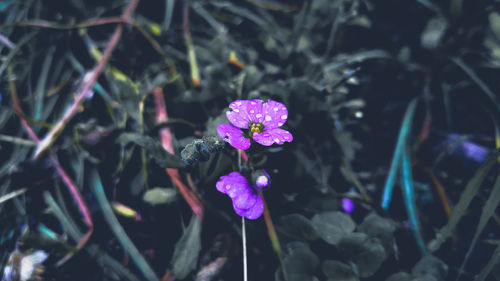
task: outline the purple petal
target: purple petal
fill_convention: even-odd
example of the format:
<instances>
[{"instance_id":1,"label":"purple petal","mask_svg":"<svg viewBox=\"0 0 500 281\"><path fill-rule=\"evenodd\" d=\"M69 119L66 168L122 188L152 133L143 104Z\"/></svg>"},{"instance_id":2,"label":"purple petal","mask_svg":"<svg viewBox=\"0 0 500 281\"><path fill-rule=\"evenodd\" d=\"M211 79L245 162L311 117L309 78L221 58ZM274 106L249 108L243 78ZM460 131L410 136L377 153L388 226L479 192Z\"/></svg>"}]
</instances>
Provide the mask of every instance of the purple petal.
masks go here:
<instances>
[{"instance_id":1,"label":"purple petal","mask_svg":"<svg viewBox=\"0 0 500 281\"><path fill-rule=\"evenodd\" d=\"M229 106L231 110L226 112L226 115L229 121L236 127L241 128L248 129L250 120L251 122L258 123L263 120L262 107L262 100L255 99L253 100L237 100L231 103Z\"/></svg>"},{"instance_id":2,"label":"purple petal","mask_svg":"<svg viewBox=\"0 0 500 281\"><path fill-rule=\"evenodd\" d=\"M222 123L218 125L217 130L218 133L221 138L232 146L237 149L245 150L249 148L250 146L250 139L243 136L243 131L240 129L232 125L224 123Z\"/></svg>"},{"instance_id":3,"label":"purple petal","mask_svg":"<svg viewBox=\"0 0 500 281\"><path fill-rule=\"evenodd\" d=\"M253 207L256 203L257 199L259 197L251 187L250 187L247 182L246 185L241 185L236 194L238 195L231 199L233 199L233 207L240 209L249 209Z\"/></svg>"},{"instance_id":4,"label":"purple petal","mask_svg":"<svg viewBox=\"0 0 500 281\"><path fill-rule=\"evenodd\" d=\"M251 219L257 219L263 213L263 203L260 197L249 185L247 180L238 172L233 172L220 178L216 185L216 187L219 192L226 194L232 199L235 212L239 215Z\"/></svg>"},{"instance_id":5,"label":"purple petal","mask_svg":"<svg viewBox=\"0 0 500 281\"><path fill-rule=\"evenodd\" d=\"M272 129L277 128L283 125L286 121L288 117L288 111L285 105L281 103L272 100L268 100L268 101L262 104L263 112L263 123L266 129Z\"/></svg>"},{"instance_id":6,"label":"purple petal","mask_svg":"<svg viewBox=\"0 0 500 281\"><path fill-rule=\"evenodd\" d=\"M258 218L262 215L264 207L263 201L262 201L261 197L257 194L255 194L256 200L255 204L252 207L248 209L239 209L233 206L234 209L237 214L244 217L248 219L254 220Z\"/></svg>"},{"instance_id":7,"label":"purple petal","mask_svg":"<svg viewBox=\"0 0 500 281\"><path fill-rule=\"evenodd\" d=\"M270 130L265 129L262 133L254 133L253 135L253 139L260 144L264 145L265 146L270 146L274 143L281 145L285 143L283 142L289 142L293 141L293 137L291 133L285 130L279 128L275 128Z\"/></svg>"},{"instance_id":8,"label":"purple petal","mask_svg":"<svg viewBox=\"0 0 500 281\"><path fill-rule=\"evenodd\" d=\"M232 198L235 197L234 188L235 187L239 188L241 186L248 185L246 178L242 176L239 172L232 172L228 174L220 177L218 182L216 183L216 187L218 191L222 193L227 194Z\"/></svg>"}]
</instances>

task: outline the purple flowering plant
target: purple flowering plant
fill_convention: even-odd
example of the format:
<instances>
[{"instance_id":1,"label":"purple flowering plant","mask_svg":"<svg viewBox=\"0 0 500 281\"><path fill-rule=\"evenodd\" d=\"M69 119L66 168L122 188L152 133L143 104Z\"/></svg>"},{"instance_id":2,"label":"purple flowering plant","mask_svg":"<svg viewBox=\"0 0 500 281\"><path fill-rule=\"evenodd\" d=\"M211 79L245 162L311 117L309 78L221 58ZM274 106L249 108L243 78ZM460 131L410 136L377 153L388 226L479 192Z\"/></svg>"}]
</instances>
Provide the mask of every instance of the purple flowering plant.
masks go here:
<instances>
[{"instance_id":1,"label":"purple flowering plant","mask_svg":"<svg viewBox=\"0 0 500 281\"><path fill-rule=\"evenodd\" d=\"M270 146L275 143L279 145L292 141L293 137L291 133L285 130L280 128L286 121L288 117L288 111L285 105L279 102L271 100L265 101L258 99L252 100L236 100L229 105L230 110L225 113L231 124L223 123L218 125L217 130L220 137L232 146L237 149L245 150L249 148L251 144L251 139L264 146Z\"/></svg>"},{"instance_id":2,"label":"purple flowering plant","mask_svg":"<svg viewBox=\"0 0 500 281\"><path fill-rule=\"evenodd\" d=\"M282 145L286 142L291 142L293 139L292 133L280 128L286 121L288 117L288 111L285 105L279 102L271 100L265 101L258 99L253 100L236 100L229 105L230 111L226 111L226 115L231 124L223 123L218 125L217 130L220 137L236 149L245 150L249 148L251 144L251 139L260 144L266 146L270 146L274 144ZM262 199L256 190L264 190L270 186L270 182L269 175L263 170L258 170L253 173L253 178L250 183L245 176L238 172L232 172L226 175L220 177L216 185L218 191L229 196L232 199L234 211L240 216L253 220L259 218L262 214L264 210L264 204Z\"/></svg>"},{"instance_id":3,"label":"purple flowering plant","mask_svg":"<svg viewBox=\"0 0 500 281\"><path fill-rule=\"evenodd\" d=\"M219 181L215 184L218 191L229 196L232 199L234 211L240 216L253 220L258 218L263 214L264 206L262 199L249 184L246 178L238 172L232 172L227 175L220 177Z\"/></svg>"}]
</instances>

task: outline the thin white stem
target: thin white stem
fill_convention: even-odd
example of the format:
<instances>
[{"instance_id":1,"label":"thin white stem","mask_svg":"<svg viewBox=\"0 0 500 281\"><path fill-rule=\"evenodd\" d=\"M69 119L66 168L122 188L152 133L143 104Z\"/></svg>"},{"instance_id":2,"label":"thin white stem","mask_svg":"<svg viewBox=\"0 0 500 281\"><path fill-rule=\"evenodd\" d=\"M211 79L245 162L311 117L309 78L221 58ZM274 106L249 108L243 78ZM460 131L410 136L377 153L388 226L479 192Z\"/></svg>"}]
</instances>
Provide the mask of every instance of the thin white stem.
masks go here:
<instances>
[{"instance_id":1,"label":"thin white stem","mask_svg":"<svg viewBox=\"0 0 500 281\"><path fill-rule=\"evenodd\" d=\"M244 281L248 281L247 270L247 257L246 238L245 219L246 218L242 217L242 235L243 253L243 275Z\"/></svg>"}]
</instances>

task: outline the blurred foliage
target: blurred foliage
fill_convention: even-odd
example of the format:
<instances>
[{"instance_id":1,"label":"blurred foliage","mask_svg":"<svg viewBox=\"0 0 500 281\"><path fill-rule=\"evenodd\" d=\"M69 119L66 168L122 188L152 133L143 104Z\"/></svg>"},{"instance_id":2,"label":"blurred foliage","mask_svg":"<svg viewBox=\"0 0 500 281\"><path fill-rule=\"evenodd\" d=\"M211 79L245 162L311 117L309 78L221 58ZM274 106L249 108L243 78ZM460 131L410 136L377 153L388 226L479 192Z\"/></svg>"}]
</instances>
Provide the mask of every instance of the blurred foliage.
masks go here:
<instances>
[{"instance_id":1,"label":"blurred foliage","mask_svg":"<svg viewBox=\"0 0 500 281\"><path fill-rule=\"evenodd\" d=\"M499 280L499 217L496 212L499 202L498 158L500 142L500 94L500 2L492 0L397 0L354 0L140 1L128 20L123 14L130 2L121 0L103 1L12 0L0 2L0 264L4 265L13 251L43 250L49 253L43 280L235 280L242 277L239 221L229 201L215 190L215 180L236 167L236 151L225 148L216 135L216 125L227 121L224 113L229 103L237 99L272 99L285 103L290 113L285 128L294 134L294 142L281 147L252 147L248 152L254 168L268 171L274 185L265 193L284 252L282 265L272 250L263 220L247 222L249 273L250 280L284 280L282 266L288 280L451 280L460 279ZM406 167L415 208L409 210L418 220L421 235L431 255L420 256L402 196L394 196L387 211L379 206L405 112L412 99L418 103L408 121L403 152L408 160ZM77 199L67 190L58 170L63 166L85 200L94 223L92 236L80 252L75 247L89 226L83 223ZM179 169L183 180L206 209L203 223L196 218L164 169ZM101 75L81 103L74 103L95 66L101 63L112 35L120 26L124 27ZM162 88L169 120L157 124L152 90ZM28 124L41 140L56 128L62 128L48 142L47 151L33 160L38 141L27 133L23 124ZM157 134L164 128L170 128L175 155L167 152ZM133 217L115 216L109 202L125 205L138 215ZM350 215L342 211L341 198L350 198L356 206ZM76 104L75 114L65 126L58 127L67 109ZM59 268L56 263L69 252L75 255ZM452 213L447 215L444 206L452 206Z\"/></svg>"}]
</instances>

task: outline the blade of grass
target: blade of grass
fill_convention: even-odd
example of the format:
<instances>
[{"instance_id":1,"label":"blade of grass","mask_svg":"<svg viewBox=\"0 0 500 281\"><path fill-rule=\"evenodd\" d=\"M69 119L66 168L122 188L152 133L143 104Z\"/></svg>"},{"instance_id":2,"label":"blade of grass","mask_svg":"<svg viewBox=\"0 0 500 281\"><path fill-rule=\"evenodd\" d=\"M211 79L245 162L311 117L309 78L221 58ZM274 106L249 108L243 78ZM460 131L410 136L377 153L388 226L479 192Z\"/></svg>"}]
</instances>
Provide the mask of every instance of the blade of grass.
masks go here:
<instances>
[{"instance_id":1,"label":"blade of grass","mask_svg":"<svg viewBox=\"0 0 500 281\"><path fill-rule=\"evenodd\" d=\"M11 49L9 53L2 61L3 61L1 65L0 66L0 77L3 77L3 73L15 55L20 51L22 46L23 46L31 40L39 32L35 31L26 35L20 39L17 43L14 48Z\"/></svg>"},{"instance_id":2,"label":"blade of grass","mask_svg":"<svg viewBox=\"0 0 500 281\"><path fill-rule=\"evenodd\" d=\"M30 150L30 147L26 146L14 146L11 151L11 155L9 159L6 159L2 166L0 168L0 176L5 176L9 171L12 166L26 159L28 154Z\"/></svg>"},{"instance_id":3,"label":"blade of grass","mask_svg":"<svg viewBox=\"0 0 500 281\"><path fill-rule=\"evenodd\" d=\"M193 2L192 7L196 13L204 19L217 33L221 34L225 34L227 33L227 29L224 25L219 22L208 12L203 7L199 2Z\"/></svg>"},{"instance_id":4,"label":"blade of grass","mask_svg":"<svg viewBox=\"0 0 500 281\"><path fill-rule=\"evenodd\" d=\"M164 19L162 24L163 28L163 32L166 32L169 28L171 23L172 17L173 12L174 8L175 1L173 0L165 0L165 8Z\"/></svg>"},{"instance_id":5,"label":"blade of grass","mask_svg":"<svg viewBox=\"0 0 500 281\"><path fill-rule=\"evenodd\" d=\"M500 259L500 243L495 249L495 250L492 256L489 260L485 267L482 269L477 278L476 281L485 281L488 276L497 264Z\"/></svg>"},{"instance_id":6,"label":"blade of grass","mask_svg":"<svg viewBox=\"0 0 500 281\"><path fill-rule=\"evenodd\" d=\"M20 138L6 135L0 134L0 141L15 143L16 144L26 146L36 146L36 143L32 141L27 140Z\"/></svg>"},{"instance_id":7,"label":"blade of grass","mask_svg":"<svg viewBox=\"0 0 500 281\"><path fill-rule=\"evenodd\" d=\"M495 183L491 192L484 206L475 232L473 238L471 242L468 250L458 272L456 280L458 281L465 266L475 246L480 235L484 229L487 223L494 214L496 209L500 203L500 174L496 179Z\"/></svg>"},{"instance_id":8,"label":"blade of grass","mask_svg":"<svg viewBox=\"0 0 500 281\"><path fill-rule=\"evenodd\" d=\"M24 193L27 191L27 188L23 188L16 190L2 196L0 196L0 204L1 204L7 201Z\"/></svg>"},{"instance_id":9,"label":"blade of grass","mask_svg":"<svg viewBox=\"0 0 500 281\"><path fill-rule=\"evenodd\" d=\"M453 234L453 232L461 218L463 217L469 205L479 190L480 186L486 178L493 165L495 165L500 154L500 148L491 153L485 161L476 171L473 177L470 179L460 197L459 201L455 206L449 219L446 225L442 227L436 235L436 238L428 243L428 250L431 252L438 250L444 241Z\"/></svg>"},{"instance_id":10,"label":"blade of grass","mask_svg":"<svg viewBox=\"0 0 500 281\"><path fill-rule=\"evenodd\" d=\"M414 194L414 190L412 180L412 176L411 163L407 151L404 151L402 155L401 176L401 185L409 222L410 224L410 229L411 229L421 253L423 256L427 254L427 250L423 239L421 234L420 225L417 214Z\"/></svg>"},{"instance_id":11,"label":"blade of grass","mask_svg":"<svg viewBox=\"0 0 500 281\"><path fill-rule=\"evenodd\" d=\"M56 22L52 22L44 20L24 21L18 21L14 23L0 26L1 27L15 26L30 27L34 27L54 29L67 30L75 29L84 28L103 25L120 23L130 23L130 19L126 19L122 17L111 17L109 18L104 18L92 20L87 21L75 24L63 25L65 24L60 24Z\"/></svg>"},{"instance_id":12,"label":"blade of grass","mask_svg":"<svg viewBox=\"0 0 500 281\"><path fill-rule=\"evenodd\" d=\"M50 47L45 56L45 58L40 71L38 80L37 85L35 91L35 113L34 119L40 119L43 105L43 101L45 96L46 90L46 84L49 72L50 67L52 64L53 56L56 48L54 44L54 46Z\"/></svg>"},{"instance_id":13,"label":"blade of grass","mask_svg":"<svg viewBox=\"0 0 500 281\"><path fill-rule=\"evenodd\" d=\"M383 209L387 210L391 201L392 197L392 193L394 186L398 169L401 163L402 156L405 152L404 149L406 141L406 138L409 133L411 129L411 124L417 103L417 99L413 99L410 103L407 108L401 127L398 137L388 176L385 184L382 197L382 201L381 205Z\"/></svg>"},{"instance_id":14,"label":"blade of grass","mask_svg":"<svg viewBox=\"0 0 500 281\"><path fill-rule=\"evenodd\" d=\"M197 87L200 86L200 76L197 62L196 58L196 54L193 45L189 28L189 6L184 2L183 11L183 26L184 36L186 47L188 51L188 57L190 65L191 73L191 78L193 86Z\"/></svg>"},{"instance_id":15,"label":"blade of grass","mask_svg":"<svg viewBox=\"0 0 500 281\"><path fill-rule=\"evenodd\" d=\"M69 215L68 217L65 212L61 209L52 196L48 191L44 191L43 195L46 203L50 208L50 209L58 220L62 226L64 230L68 233L70 237L76 241L82 240L83 235L78 228L76 224Z\"/></svg>"},{"instance_id":16,"label":"blade of grass","mask_svg":"<svg viewBox=\"0 0 500 281\"><path fill-rule=\"evenodd\" d=\"M458 66L470 77L472 81L476 83L479 87L489 98L494 104L499 112L500 110L500 104L497 98L497 97L484 81L477 75L475 71L466 64L462 59L457 57L454 57L450 60L453 62Z\"/></svg>"},{"instance_id":17,"label":"blade of grass","mask_svg":"<svg viewBox=\"0 0 500 281\"><path fill-rule=\"evenodd\" d=\"M107 223L117 238L123 248L125 249L141 272L146 279L154 281L159 279L147 262L142 256L129 237L114 214L111 206L106 197L98 172L94 168L90 175L90 183L91 189L103 213L103 215Z\"/></svg>"},{"instance_id":18,"label":"blade of grass","mask_svg":"<svg viewBox=\"0 0 500 281\"><path fill-rule=\"evenodd\" d=\"M0 186L0 196L2 196L6 194L10 186L11 181L9 180L11 179L6 179ZM3 207L6 205L0 204L0 214L3 210ZM1 242L1 233L0 236L0 247L2 243Z\"/></svg>"}]
</instances>

